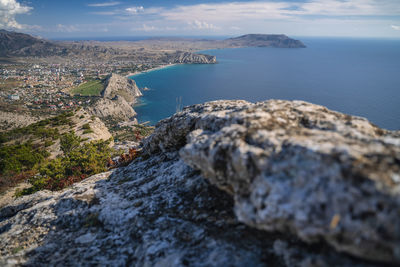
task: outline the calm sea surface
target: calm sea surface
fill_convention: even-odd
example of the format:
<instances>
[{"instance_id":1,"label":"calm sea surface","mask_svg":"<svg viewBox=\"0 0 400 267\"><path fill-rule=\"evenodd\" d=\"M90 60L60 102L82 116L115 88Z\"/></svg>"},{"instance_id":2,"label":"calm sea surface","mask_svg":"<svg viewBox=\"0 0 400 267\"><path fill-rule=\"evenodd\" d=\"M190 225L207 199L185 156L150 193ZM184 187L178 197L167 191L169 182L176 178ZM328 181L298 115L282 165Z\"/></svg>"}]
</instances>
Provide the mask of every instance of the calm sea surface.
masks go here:
<instances>
[{"instance_id":1,"label":"calm sea surface","mask_svg":"<svg viewBox=\"0 0 400 267\"><path fill-rule=\"evenodd\" d=\"M211 50L203 52L216 56L219 63L214 65L180 65L137 75L132 77L140 87L150 87L135 107L140 122L150 121L153 125L158 121L171 115L175 112L181 102L183 106L221 99L242 99L254 102L272 99L302 100L326 106L331 109L353 115L365 117L382 128L400 130L400 40L336 39L301 39L308 47L304 49L253 48Z\"/></svg>"}]
</instances>

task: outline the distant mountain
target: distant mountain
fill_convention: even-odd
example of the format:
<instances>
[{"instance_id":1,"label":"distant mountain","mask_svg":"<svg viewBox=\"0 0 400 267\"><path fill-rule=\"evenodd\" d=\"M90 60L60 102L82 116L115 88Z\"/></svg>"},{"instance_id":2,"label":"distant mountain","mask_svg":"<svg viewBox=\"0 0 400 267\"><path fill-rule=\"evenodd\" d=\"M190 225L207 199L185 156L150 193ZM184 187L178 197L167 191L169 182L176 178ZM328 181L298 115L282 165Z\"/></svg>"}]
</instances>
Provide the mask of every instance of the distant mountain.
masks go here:
<instances>
[{"instance_id":1,"label":"distant mountain","mask_svg":"<svg viewBox=\"0 0 400 267\"><path fill-rule=\"evenodd\" d=\"M136 51L137 47L131 44L138 43L132 42L127 45L120 45L125 42L106 43L96 42L54 42L32 36L27 34L8 31L4 30L0 30L0 57L6 58L6 60L19 57L37 57L62 56L85 58L89 58L97 60L103 60L113 58L116 60L130 60L147 61L163 63L206 63L204 64L216 63L215 57L211 56L191 53L194 51L222 48L249 47L268 47L291 48L302 48L306 46L301 41L290 38L282 34L249 34L224 40L187 39L181 38L161 38L149 39L138 42L144 46L141 52ZM164 53L164 49L175 50L175 52L169 53Z\"/></svg>"},{"instance_id":2,"label":"distant mountain","mask_svg":"<svg viewBox=\"0 0 400 267\"><path fill-rule=\"evenodd\" d=\"M38 38L32 36L27 34L8 31L4 30L0 30L0 56L39 56L62 55L68 55L68 50L67 48L49 41Z\"/></svg>"},{"instance_id":3,"label":"distant mountain","mask_svg":"<svg viewBox=\"0 0 400 267\"><path fill-rule=\"evenodd\" d=\"M234 47L242 47L246 46L251 47L268 47L291 48L304 48L306 47L301 41L290 38L288 36L281 34L249 34L245 35L228 39L221 41L226 45Z\"/></svg>"}]
</instances>

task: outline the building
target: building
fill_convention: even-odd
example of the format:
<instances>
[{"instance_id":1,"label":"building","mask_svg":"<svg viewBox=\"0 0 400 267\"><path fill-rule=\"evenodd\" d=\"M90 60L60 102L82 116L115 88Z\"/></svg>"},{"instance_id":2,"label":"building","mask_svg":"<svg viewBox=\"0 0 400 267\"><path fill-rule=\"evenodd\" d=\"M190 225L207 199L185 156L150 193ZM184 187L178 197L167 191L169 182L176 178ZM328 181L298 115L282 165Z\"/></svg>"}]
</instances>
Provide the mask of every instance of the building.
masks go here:
<instances>
[{"instance_id":1,"label":"building","mask_svg":"<svg viewBox=\"0 0 400 267\"><path fill-rule=\"evenodd\" d=\"M7 97L11 100L20 100L20 96L17 94L12 94Z\"/></svg>"}]
</instances>

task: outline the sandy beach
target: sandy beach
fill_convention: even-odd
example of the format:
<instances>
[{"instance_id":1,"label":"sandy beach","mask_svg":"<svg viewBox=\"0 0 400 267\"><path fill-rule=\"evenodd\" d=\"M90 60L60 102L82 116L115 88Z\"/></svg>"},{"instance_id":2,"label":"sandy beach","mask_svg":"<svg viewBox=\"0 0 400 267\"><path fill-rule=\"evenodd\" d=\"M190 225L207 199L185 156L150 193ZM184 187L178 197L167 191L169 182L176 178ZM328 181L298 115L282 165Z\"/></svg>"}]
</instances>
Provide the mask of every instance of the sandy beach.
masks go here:
<instances>
[{"instance_id":1,"label":"sandy beach","mask_svg":"<svg viewBox=\"0 0 400 267\"><path fill-rule=\"evenodd\" d=\"M124 77L130 78L129 77L144 73L145 73L158 70L169 67L171 67L179 64L165 64L167 65L162 65L158 67L153 68L143 71L139 71L131 73L130 73Z\"/></svg>"}]
</instances>

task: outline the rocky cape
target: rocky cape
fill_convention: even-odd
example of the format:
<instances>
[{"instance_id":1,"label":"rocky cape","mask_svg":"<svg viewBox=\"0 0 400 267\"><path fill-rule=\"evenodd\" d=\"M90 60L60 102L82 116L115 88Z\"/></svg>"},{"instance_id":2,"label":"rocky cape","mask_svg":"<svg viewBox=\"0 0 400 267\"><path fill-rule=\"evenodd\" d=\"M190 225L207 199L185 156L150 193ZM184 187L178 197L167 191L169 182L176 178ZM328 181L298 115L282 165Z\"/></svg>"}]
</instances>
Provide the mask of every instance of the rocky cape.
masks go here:
<instances>
[{"instance_id":1,"label":"rocky cape","mask_svg":"<svg viewBox=\"0 0 400 267\"><path fill-rule=\"evenodd\" d=\"M188 107L173 116L158 123L154 133L143 142L142 156L126 167L91 177L63 191L57 192L44 191L18 199L0 209L0 264L9 266L22 265L33 266L40 265L187 266L377 266L400 263L400 132L382 130L363 119L328 110L324 107L300 101L286 101L272 100L253 104L245 101L217 101Z\"/></svg>"},{"instance_id":2,"label":"rocky cape","mask_svg":"<svg viewBox=\"0 0 400 267\"><path fill-rule=\"evenodd\" d=\"M171 63L190 64L213 64L217 63L216 57L214 56L202 54L196 54L188 52L178 51L175 53L171 53L166 55L162 60L167 63Z\"/></svg>"},{"instance_id":3,"label":"rocky cape","mask_svg":"<svg viewBox=\"0 0 400 267\"><path fill-rule=\"evenodd\" d=\"M103 119L108 118L115 120L122 120L124 121L132 119L133 120L136 113L132 107L132 106L136 101L136 99L142 95L134 80L125 77L118 74L113 73L106 78L105 88L102 92L102 97L92 106L87 110L92 114L98 117Z\"/></svg>"}]
</instances>

